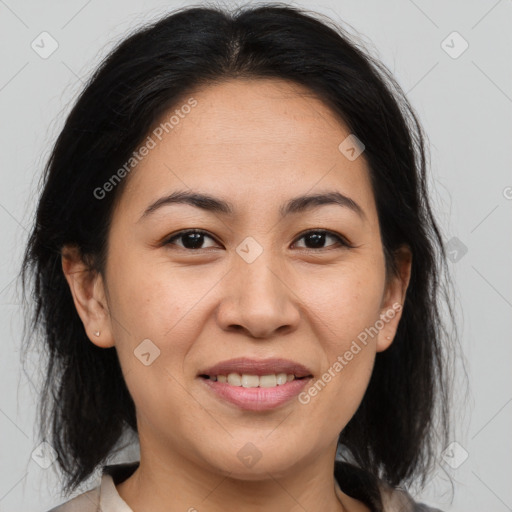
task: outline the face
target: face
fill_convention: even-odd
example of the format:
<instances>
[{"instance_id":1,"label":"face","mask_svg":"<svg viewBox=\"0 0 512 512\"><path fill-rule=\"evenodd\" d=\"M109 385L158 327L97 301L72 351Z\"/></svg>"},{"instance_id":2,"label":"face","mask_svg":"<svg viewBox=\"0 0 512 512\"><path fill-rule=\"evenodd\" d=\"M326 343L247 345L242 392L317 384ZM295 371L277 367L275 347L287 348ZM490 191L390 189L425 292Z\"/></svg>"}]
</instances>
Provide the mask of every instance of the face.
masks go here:
<instances>
[{"instance_id":1,"label":"face","mask_svg":"<svg viewBox=\"0 0 512 512\"><path fill-rule=\"evenodd\" d=\"M351 134L324 104L298 86L279 80L234 80L195 91L162 119L167 122L177 107L181 114L171 129L150 132L154 145L129 176L113 215L105 273L92 281L90 293L80 298L79 286L72 285L76 305L92 342L103 347L116 346L125 379L136 406L141 448L163 457L185 460L210 470L244 479L261 478L265 473L283 474L298 464L312 463L321 453L333 458L338 435L354 414L367 388L376 352L387 349L396 330L408 280L407 265L400 277L387 276L377 214L364 152L354 160L338 146ZM209 379L203 377L213 366L239 357L250 360L208 373L250 375L238 387L237 377ZM184 199L185 194L209 195L214 201ZM284 361L258 368L254 363L276 358ZM299 370L285 364L301 364L307 377L299 379ZM193 108L181 108L191 97L197 102ZM296 199L306 196L324 196L316 200ZM181 201L168 198L182 191ZM295 379L274 375L297 374ZM248 456L260 459L250 464ZM271 375L258 381L257 375Z\"/></svg>"}]
</instances>

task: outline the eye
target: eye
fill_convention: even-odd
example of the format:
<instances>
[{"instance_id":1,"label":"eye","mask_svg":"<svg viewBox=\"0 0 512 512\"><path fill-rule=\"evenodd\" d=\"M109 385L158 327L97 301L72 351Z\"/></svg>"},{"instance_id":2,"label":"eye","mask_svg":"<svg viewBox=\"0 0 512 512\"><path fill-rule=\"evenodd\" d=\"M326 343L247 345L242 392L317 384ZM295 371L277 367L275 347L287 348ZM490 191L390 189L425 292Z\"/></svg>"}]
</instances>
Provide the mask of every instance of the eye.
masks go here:
<instances>
[{"instance_id":1,"label":"eye","mask_svg":"<svg viewBox=\"0 0 512 512\"><path fill-rule=\"evenodd\" d=\"M316 250L328 248L335 244L331 244L326 247L322 247L328 237L335 240L338 244L344 247L353 247L342 236L326 230L310 230L302 235L298 240L304 239L306 243L311 245L311 247L305 247L303 248Z\"/></svg>"},{"instance_id":2,"label":"eye","mask_svg":"<svg viewBox=\"0 0 512 512\"><path fill-rule=\"evenodd\" d=\"M334 233L326 230L310 230L302 234L297 240L304 239L306 245L302 248L313 250L327 249L336 245L349 248L353 247L349 242L340 235ZM196 229L191 229L182 231L172 236L165 241L163 245L176 245L186 250L198 250L208 248L203 246L205 239L209 239L215 241L215 239L204 231ZM328 238L334 239L336 243L330 244L326 247L323 246ZM181 240L181 244L176 243L177 240Z\"/></svg>"},{"instance_id":3,"label":"eye","mask_svg":"<svg viewBox=\"0 0 512 512\"><path fill-rule=\"evenodd\" d=\"M201 230L194 229L190 229L178 233L167 239L164 243L164 245L177 245L185 249L192 250L203 249L207 247L202 247L205 238L209 238L211 240L215 240L205 232ZM173 242L180 239L182 240L182 244L177 244Z\"/></svg>"}]
</instances>

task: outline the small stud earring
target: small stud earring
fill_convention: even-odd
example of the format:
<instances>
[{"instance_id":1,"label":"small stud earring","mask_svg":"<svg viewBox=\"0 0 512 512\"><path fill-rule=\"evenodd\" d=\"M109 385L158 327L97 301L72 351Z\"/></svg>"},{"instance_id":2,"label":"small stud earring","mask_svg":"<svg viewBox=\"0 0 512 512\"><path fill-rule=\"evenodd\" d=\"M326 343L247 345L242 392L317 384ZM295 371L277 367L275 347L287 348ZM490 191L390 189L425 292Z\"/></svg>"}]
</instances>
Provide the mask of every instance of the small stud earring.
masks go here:
<instances>
[{"instance_id":1,"label":"small stud earring","mask_svg":"<svg viewBox=\"0 0 512 512\"><path fill-rule=\"evenodd\" d=\"M100 331L94 331L94 335L97 337L101 336L100 335Z\"/></svg>"}]
</instances>

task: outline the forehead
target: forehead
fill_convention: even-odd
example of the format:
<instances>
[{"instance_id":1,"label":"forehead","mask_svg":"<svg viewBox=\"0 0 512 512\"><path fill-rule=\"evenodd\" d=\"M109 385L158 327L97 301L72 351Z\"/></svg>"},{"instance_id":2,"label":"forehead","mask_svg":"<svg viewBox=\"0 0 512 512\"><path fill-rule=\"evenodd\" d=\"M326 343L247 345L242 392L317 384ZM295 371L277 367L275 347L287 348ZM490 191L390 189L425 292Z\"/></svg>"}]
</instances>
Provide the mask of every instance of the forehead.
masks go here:
<instances>
[{"instance_id":1,"label":"forehead","mask_svg":"<svg viewBox=\"0 0 512 512\"><path fill-rule=\"evenodd\" d=\"M265 144L269 149L291 147L303 154L313 154L311 145L315 144L320 151L336 143L340 135L348 133L346 127L335 117L334 113L309 90L297 84L278 79L237 79L204 87L190 94L197 100L197 105L176 128L173 132L183 147L220 145L223 150L228 152L227 156L235 156L240 146L245 154L253 148L251 155L265 156L261 152L261 145ZM290 157L289 153L282 153L282 161ZM312 143L303 145L308 139Z\"/></svg>"},{"instance_id":2,"label":"forehead","mask_svg":"<svg viewBox=\"0 0 512 512\"><path fill-rule=\"evenodd\" d=\"M320 100L304 87L286 81L270 79L244 80L237 79L205 86L192 91L162 116L149 134L155 145L138 164L130 176L128 185L121 199L121 207L137 210L140 216L149 202L176 189L188 188L228 198L232 202L247 206L262 202L277 209L288 197L315 192L315 188L336 190L350 196L360 204L370 218L375 212L369 176L364 154L354 160L349 160L338 147L350 134L343 122Z\"/></svg>"}]
</instances>

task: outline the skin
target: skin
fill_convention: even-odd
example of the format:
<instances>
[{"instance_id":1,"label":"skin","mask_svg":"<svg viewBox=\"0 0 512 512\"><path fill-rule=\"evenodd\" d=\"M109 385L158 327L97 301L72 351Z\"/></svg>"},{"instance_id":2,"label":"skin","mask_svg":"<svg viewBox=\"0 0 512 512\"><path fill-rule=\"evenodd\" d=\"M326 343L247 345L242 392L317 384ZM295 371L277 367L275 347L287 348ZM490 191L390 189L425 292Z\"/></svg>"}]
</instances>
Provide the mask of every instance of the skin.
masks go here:
<instances>
[{"instance_id":1,"label":"skin","mask_svg":"<svg viewBox=\"0 0 512 512\"><path fill-rule=\"evenodd\" d=\"M136 512L185 511L193 507L211 512L234 510L276 512L309 510L366 511L366 506L337 489L333 469L338 435L354 414L367 388L376 353L389 348L400 318L400 310L307 405L295 399L269 412L245 411L216 397L198 377L199 370L234 357L282 357L298 361L311 369L315 381L341 356L364 329L374 325L395 304L403 304L410 276L411 255L407 247L396 253L400 275L387 277L376 208L364 154L350 162L337 147L350 133L322 102L297 85L276 79L238 80L207 86L190 93L199 103L149 153L130 175L113 215L105 274L90 272L73 247L64 247L62 263L77 309L91 342L101 347L116 347L126 382L136 406L141 455L139 470L116 487L121 497ZM178 189L207 193L233 203L234 216L209 212L184 204L166 205L139 220L145 209L156 200ZM324 205L280 219L278 207L295 196L336 190L359 203L365 217L338 205ZM186 249L187 236L165 245L170 236L190 227L207 231L200 249ZM329 235L317 249L303 231L327 229L347 239L355 247L347 249ZM235 250L248 235L255 239L264 252L249 264ZM133 353L144 339L151 339L161 354L147 367ZM250 441L262 456L252 467L245 467L236 453Z\"/></svg>"}]
</instances>

